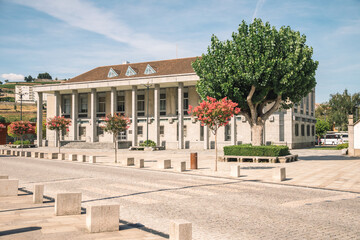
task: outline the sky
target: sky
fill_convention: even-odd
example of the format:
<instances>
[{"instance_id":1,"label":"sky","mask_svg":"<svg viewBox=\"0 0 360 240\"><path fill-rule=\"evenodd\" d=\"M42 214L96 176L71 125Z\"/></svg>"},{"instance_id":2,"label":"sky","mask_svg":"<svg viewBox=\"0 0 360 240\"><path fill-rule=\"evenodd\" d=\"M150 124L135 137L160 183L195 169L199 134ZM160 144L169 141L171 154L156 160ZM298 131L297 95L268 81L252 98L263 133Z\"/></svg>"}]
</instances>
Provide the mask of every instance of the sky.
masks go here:
<instances>
[{"instance_id":1,"label":"sky","mask_svg":"<svg viewBox=\"0 0 360 240\"><path fill-rule=\"evenodd\" d=\"M267 21L278 29L282 26L289 26L307 37L306 44L314 48L313 59L319 61L319 66L316 72L316 102L321 103L329 100L330 95L348 89L350 93L360 92L360 0L197 0L139 0L135 1L115 0L100 1L88 0L0 0L0 80L20 81L27 75L37 77L38 73L47 72L54 78L71 78L99 66L120 64L124 61L139 62L198 56L206 51L213 33L222 40L230 39L232 34L243 20L250 24L254 18L260 18L265 22Z\"/></svg>"}]
</instances>

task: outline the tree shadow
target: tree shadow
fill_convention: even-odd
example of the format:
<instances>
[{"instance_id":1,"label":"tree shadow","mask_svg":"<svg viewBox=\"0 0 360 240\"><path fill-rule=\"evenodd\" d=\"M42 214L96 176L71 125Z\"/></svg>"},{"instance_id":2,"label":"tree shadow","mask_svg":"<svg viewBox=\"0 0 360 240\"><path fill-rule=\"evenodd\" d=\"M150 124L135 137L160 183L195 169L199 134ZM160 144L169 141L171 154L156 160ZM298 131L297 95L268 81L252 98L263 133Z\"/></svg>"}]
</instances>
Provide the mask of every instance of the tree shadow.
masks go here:
<instances>
[{"instance_id":1,"label":"tree shadow","mask_svg":"<svg viewBox=\"0 0 360 240\"><path fill-rule=\"evenodd\" d=\"M9 235L23 233L33 231L41 230L43 228L39 227L26 227L22 228L12 229L10 230L0 231L0 236L4 236Z\"/></svg>"}]
</instances>

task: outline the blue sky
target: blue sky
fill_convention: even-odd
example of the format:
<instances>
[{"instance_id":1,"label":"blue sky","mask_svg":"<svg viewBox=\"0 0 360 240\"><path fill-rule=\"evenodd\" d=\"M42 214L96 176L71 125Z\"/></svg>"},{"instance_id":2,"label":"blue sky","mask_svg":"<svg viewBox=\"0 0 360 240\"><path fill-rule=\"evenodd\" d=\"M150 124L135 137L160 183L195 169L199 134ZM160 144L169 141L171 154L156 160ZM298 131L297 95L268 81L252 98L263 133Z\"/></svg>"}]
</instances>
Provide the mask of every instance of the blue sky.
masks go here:
<instances>
[{"instance_id":1,"label":"blue sky","mask_svg":"<svg viewBox=\"0 0 360 240\"><path fill-rule=\"evenodd\" d=\"M104 65L120 64L125 60L132 62L138 62L176 58L176 51L179 57L198 56L205 52L213 33L222 40L229 39L243 19L250 23L255 16L277 27L287 25L307 36L307 44L314 48L314 58L320 62L316 75L317 83L316 103L327 101L331 93L342 92L346 87L351 93L360 92L360 0L354 0L251 0L195 1L163 0L159 1L145 0L132 1L112 0L102 1L80 0L63 0L59 1L47 0L0 0L0 79L18 80L28 75L36 77L39 72L48 72L55 78L70 78L96 67Z\"/></svg>"}]
</instances>

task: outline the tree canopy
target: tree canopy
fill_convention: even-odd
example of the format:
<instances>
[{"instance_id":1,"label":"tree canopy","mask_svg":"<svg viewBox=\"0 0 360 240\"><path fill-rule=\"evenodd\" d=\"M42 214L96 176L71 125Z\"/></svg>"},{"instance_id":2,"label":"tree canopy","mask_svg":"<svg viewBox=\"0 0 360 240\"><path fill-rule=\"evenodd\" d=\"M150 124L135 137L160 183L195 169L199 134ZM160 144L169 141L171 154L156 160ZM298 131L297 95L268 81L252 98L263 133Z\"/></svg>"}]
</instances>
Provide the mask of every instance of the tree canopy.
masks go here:
<instances>
[{"instance_id":1,"label":"tree canopy","mask_svg":"<svg viewBox=\"0 0 360 240\"><path fill-rule=\"evenodd\" d=\"M39 73L37 78L40 79L52 79L51 75L49 73L45 72L46 73Z\"/></svg>"},{"instance_id":2,"label":"tree canopy","mask_svg":"<svg viewBox=\"0 0 360 240\"><path fill-rule=\"evenodd\" d=\"M323 120L319 119L317 119L316 126L315 125L316 129L316 134L318 137L319 138L327 133L327 131L331 130L331 127L328 121Z\"/></svg>"},{"instance_id":3,"label":"tree canopy","mask_svg":"<svg viewBox=\"0 0 360 240\"><path fill-rule=\"evenodd\" d=\"M197 84L197 91L203 100L208 96L218 99L226 97L240 105L241 113L249 122L253 132L253 145L262 145L262 132L263 126L268 117L282 106L284 108L291 108L292 104L298 102L316 86L315 73L319 62L312 60L313 49L305 44L306 37L288 27L283 26L278 30L268 22L264 24L261 19L255 19L253 23L248 24L244 21L239 25L238 32L233 32L231 40L221 41L213 35L206 54L196 60L192 65L200 80Z\"/></svg>"}]
</instances>

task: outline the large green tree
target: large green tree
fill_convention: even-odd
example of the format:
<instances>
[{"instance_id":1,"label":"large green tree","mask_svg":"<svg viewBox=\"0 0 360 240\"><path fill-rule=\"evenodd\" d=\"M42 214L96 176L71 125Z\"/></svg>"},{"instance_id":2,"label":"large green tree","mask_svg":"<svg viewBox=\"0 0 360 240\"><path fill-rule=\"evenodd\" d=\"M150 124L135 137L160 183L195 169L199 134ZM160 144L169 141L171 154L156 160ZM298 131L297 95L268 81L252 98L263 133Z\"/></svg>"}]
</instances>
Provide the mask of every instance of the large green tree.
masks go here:
<instances>
[{"instance_id":1,"label":"large green tree","mask_svg":"<svg viewBox=\"0 0 360 240\"><path fill-rule=\"evenodd\" d=\"M221 41L213 35L206 54L196 60L192 65L200 80L197 84L197 91L203 100L208 96L218 99L226 97L239 104L241 114L245 116L251 127L252 133L252 145L263 145L263 130L265 122L279 107L288 108L292 107L292 103L298 102L316 86L315 73L319 62L312 60L313 49L305 44L306 37L288 27L283 26L278 30L267 22L265 24L259 19L255 19L253 23L248 24L244 21L239 25L238 32L233 32L231 40Z\"/></svg>"},{"instance_id":2,"label":"large green tree","mask_svg":"<svg viewBox=\"0 0 360 240\"><path fill-rule=\"evenodd\" d=\"M46 73L39 73L37 78L40 79L52 79L51 75L49 73L45 72Z\"/></svg>"},{"instance_id":3,"label":"large green tree","mask_svg":"<svg viewBox=\"0 0 360 240\"><path fill-rule=\"evenodd\" d=\"M335 124L335 128L336 127L340 130L347 130L348 122L348 115L350 114L357 115L357 106L360 106L360 93L356 93L352 95L349 93L347 89L345 89L343 93L339 93L333 94L330 95L329 106L329 120L330 122Z\"/></svg>"}]
</instances>

